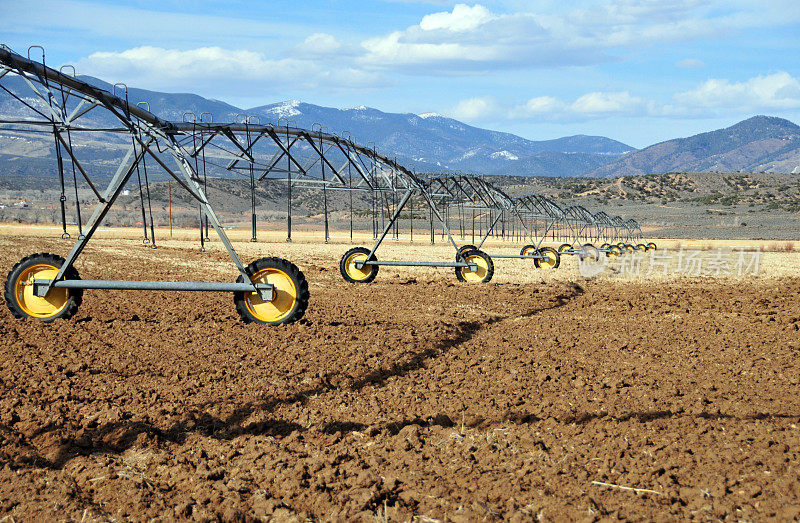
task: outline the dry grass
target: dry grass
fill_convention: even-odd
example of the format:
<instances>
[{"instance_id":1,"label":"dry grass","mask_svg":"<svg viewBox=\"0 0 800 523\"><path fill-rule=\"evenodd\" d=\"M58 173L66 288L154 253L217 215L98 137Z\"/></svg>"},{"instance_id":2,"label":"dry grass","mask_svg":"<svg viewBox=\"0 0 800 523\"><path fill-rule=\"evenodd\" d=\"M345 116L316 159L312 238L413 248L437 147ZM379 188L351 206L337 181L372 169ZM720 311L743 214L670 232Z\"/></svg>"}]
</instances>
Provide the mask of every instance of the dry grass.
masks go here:
<instances>
[{"instance_id":1,"label":"dry grass","mask_svg":"<svg viewBox=\"0 0 800 523\"><path fill-rule=\"evenodd\" d=\"M639 254L640 274L631 274L628 269L633 265L626 256L610 260L602 273L590 279L643 279L660 280L687 277L676 272L678 251L702 251L704 257L711 257L721 252L734 257L740 252L760 252L758 278L794 276L800 272L800 256L793 242L780 242L761 240L681 240L657 239L658 255L672 255L667 276L661 271L650 270L651 253ZM347 231L334 231L328 244L323 243L321 232L294 232L294 242L286 244L284 231L259 231L259 243L250 243L250 230L236 229L227 232L244 263L261 257L276 256L291 260L305 272L311 284L315 285L315 274L321 271L338 271L339 260L348 247L359 245L370 247L374 242L370 233L357 236L351 244ZM141 230L134 228L102 228L90 243L78 264L79 271L100 278L103 268L95 265L92 252L118 253L122 257L131 255L131 249L141 250L143 263L153 266L153 279L159 279L158 269L169 258L174 264L174 258L141 244ZM563 256L560 269L552 270L535 269L531 260L495 259L495 275L492 281L498 283L547 283L581 281L587 279L579 274L577 256ZM387 238L378 250L378 260L452 261L454 249L437 235L435 244L431 246L429 236L415 236L413 244L406 236L398 240ZM222 244L212 231L210 241L205 245L209 256L200 263L198 274L205 279L224 281L236 274ZM453 268L381 267L378 279L385 280L425 282L450 278L455 281ZM158 246L195 252L199 250L198 230L175 229L170 239L168 230L156 229ZM60 227L0 224L0 247L7 236L33 236L50 239L60 238ZM493 240L486 242L483 249L490 254L518 254L522 243ZM754 277L749 274L738 275L734 270L732 274L715 274L715 278L741 279ZM65 256L74 241L76 233L71 240L63 240L65 246L57 252ZM187 257L185 263L197 266L198 258ZM456 239L459 244L471 243L472 239L468 237L463 240ZM29 253L19 253L20 258Z\"/></svg>"},{"instance_id":2,"label":"dry grass","mask_svg":"<svg viewBox=\"0 0 800 523\"><path fill-rule=\"evenodd\" d=\"M764 250L764 252L796 252L795 246L793 242L787 242L777 243L778 242L768 245Z\"/></svg>"}]
</instances>

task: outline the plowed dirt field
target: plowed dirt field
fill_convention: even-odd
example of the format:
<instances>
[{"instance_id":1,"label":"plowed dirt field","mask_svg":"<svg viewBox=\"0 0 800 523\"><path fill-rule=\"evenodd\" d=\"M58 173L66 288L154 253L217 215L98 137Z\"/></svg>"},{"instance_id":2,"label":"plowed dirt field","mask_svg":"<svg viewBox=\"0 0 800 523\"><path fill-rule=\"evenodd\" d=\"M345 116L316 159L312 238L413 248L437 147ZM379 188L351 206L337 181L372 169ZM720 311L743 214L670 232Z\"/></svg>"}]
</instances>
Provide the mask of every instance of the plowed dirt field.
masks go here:
<instances>
[{"instance_id":1,"label":"plowed dirt field","mask_svg":"<svg viewBox=\"0 0 800 523\"><path fill-rule=\"evenodd\" d=\"M518 261L497 262L497 278L485 286L458 283L450 270L386 270L370 285L349 285L338 274L338 258L347 246L242 245L246 262L257 256L280 255L295 261L310 281L311 304L302 322L280 327L242 325L227 294L87 291L75 318L50 324L15 320L4 306L0 316L0 515L20 520L276 519L461 521L624 518L637 520L797 518L800 514L800 278L786 276L745 279L585 280L567 262L554 278ZM84 278L217 280L232 281L235 276L218 246L201 255L193 244L169 243L153 252L130 240L99 240L76 266ZM0 238L0 266L4 274L25 254L44 251L66 255L69 242L7 235ZM514 277L502 275L510 266L521 267Z\"/></svg>"}]
</instances>

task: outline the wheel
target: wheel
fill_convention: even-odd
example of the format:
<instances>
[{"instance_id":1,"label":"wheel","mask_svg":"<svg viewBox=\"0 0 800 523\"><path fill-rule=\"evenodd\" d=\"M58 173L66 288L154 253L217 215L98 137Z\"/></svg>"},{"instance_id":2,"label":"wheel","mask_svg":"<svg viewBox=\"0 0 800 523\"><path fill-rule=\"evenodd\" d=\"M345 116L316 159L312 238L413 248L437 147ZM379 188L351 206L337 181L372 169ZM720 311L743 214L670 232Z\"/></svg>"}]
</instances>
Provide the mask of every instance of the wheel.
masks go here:
<instances>
[{"instance_id":1,"label":"wheel","mask_svg":"<svg viewBox=\"0 0 800 523\"><path fill-rule=\"evenodd\" d=\"M467 267L455 267L456 278L460 281L474 283L484 283L489 282L492 278L494 270L493 263L489 255L477 249L473 249L462 254L467 263L473 263L477 265L477 271L472 271Z\"/></svg>"},{"instance_id":2,"label":"wheel","mask_svg":"<svg viewBox=\"0 0 800 523\"><path fill-rule=\"evenodd\" d=\"M621 249L616 245L610 245L607 252L606 253L607 257L617 257L621 255Z\"/></svg>"},{"instance_id":3,"label":"wheel","mask_svg":"<svg viewBox=\"0 0 800 523\"><path fill-rule=\"evenodd\" d=\"M609 248L610 246L610 244L608 243L603 243L600 247L600 249L604 250Z\"/></svg>"},{"instance_id":4,"label":"wheel","mask_svg":"<svg viewBox=\"0 0 800 523\"><path fill-rule=\"evenodd\" d=\"M579 257L581 261L588 259L595 262L599 261L600 257L598 249L591 244L586 243L580 248Z\"/></svg>"},{"instance_id":5,"label":"wheel","mask_svg":"<svg viewBox=\"0 0 800 523\"><path fill-rule=\"evenodd\" d=\"M645 252L649 249L648 248L645 244L640 244L642 243L638 244L637 244L635 248L640 251Z\"/></svg>"},{"instance_id":6,"label":"wheel","mask_svg":"<svg viewBox=\"0 0 800 523\"><path fill-rule=\"evenodd\" d=\"M544 268L555 269L559 267L560 263L560 254L554 249L550 247L544 247L538 251L543 258L534 258L534 265L538 268Z\"/></svg>"},{"instance_id":7,"label":"wheel","mask_svg":"<svg viewBox=\"0 0 800 523\"><path fill-rule=\"evenodd\" d=\"M567 243L564 243L558 247L558 251L559 253L563 253L572 249L572 245Z\"/></svg>"},{"instance_id":8,"label":"wheel","mask_svg":"<svg viewBox=\"0 0 800 523\"><path fill-rule=\"evenodd\" d=\"M246 267L246 271L253 283L273 284L273 298L270 302L262 300L257 292L250 292L238 291L234 293L234 301L237 311L245 323L254 323L276 325L295 322L303 316L308 306L309 300L308 284L303 274L292 262L279 258L271 257L256 260ZM240 275L236 282L244 282L244 278Z\"/></svg>"},{"instance_id":9,"label":"wheel","mask_svg":"<svg viewBox=\"0 0 800 523\"><path fill-rule=\"evenodd\" d=\"M625 244L625 248L626 252L630 254L634 252L635 251L635 247L631 244Z\"/></svg>"},{"instance_id":10,"label":"wheel","mask_svg":"<svg viewBox=\"0 0 800 523\"><path fill-rule=\"evenodd\" d=\"M652 250L657 250L657 246L654 242L650 242L646 245Z\"/></svg>"},{"instance_id":11,"label":"wheel","mask_svg":"<svg viewBox=\"0 0 800 523\"><path fill-rule=\"evenodd\" d=\"M33 292L33 279L53 279L65 262L64 258L50 253L36 253L24 258L14 266L7 276L4 295L6 303L12 314L17 318L35 318L47 323L51 322L59 318L67 319L73 316L82 302L83 289L52 288L44 297L35 296ZM73 266L65 274L65 279L75 280L80 279L77 271Z\"/></svg>"},{"instance_id":12,"label":"wheel","mask_svg":"<svg viewBox=\"0 0 800 523\"><path fill-rule=\"evenodd\" d=\"M473 245L467 244L468 245L461 246L458 250L459 253L463 255L466 251L471 250L477 250L477 247Z\"/></svg>"},{"instance_id":13,"label":"wheel","mask_svg":"<svg viewBox=\"0 0 800 523\"><path fill-rule=\"evenodd\" d=\"M370 253L369 249L362 247L358 247L348 250L342 257L340 263L340 272L342 276L347 282L354 283L368 283L373 281L377 275L379 268L377 265L364 265L360 268L356 268L356 263L366 261ZM373 254L372 260L377 260Z\"/></svg>"},{"instance_id":14,"label":"wheel","mask_svg":"<svg viewBox=\"0 0 800 523\"><path fill-rule=\"evenodd\" d=\"M537 250L536 246L532 245L526 245L520 250L520 255L525 256L531 256L536 254Z\"/></svg>"}]
</instances>

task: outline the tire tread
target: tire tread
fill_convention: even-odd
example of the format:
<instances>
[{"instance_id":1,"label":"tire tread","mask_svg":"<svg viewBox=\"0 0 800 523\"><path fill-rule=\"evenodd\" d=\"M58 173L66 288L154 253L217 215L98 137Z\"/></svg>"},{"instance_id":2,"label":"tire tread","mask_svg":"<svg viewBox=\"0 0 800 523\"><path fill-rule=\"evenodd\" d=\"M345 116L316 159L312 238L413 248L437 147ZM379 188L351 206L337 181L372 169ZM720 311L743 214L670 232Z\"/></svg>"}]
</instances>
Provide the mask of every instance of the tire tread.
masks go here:
<instances>
[{"instance_id":1,"label":"tire tread","mask_svg":"<svg viewBox=\"0 0 800 523\"><path fill-rule=\"evenodd\" d=\"M480 250L476 249L472 249L464 252L463 256L465 260L469 256L477 254L482 257L488 262L487 265L488 265L487 276L479 283L488 283L492 279L494 272L494 266L493 262L488 254ZM462 267L455 267L455 271L457 279L462 282L466 281L461 273Z\"/></svg>"},{"instance_id":2,"label":"tire tread","mask_svg":"<svg viewBox=\"0 0 800 523\"><path fill-rule=\"evenodd\" d=\"M41 263L47 263L59 268L63 266L65 259L60 256L50 253L36 253L26 256L14 265L7 275L4 287L4 299L8 308L13 316L18 319L36 319L45 323L50 323L58 319L69 319L75 314L82 303L83 289L69 289L67 305L59 314L46 318L32 318L19 307L15 293L15 284L20 272L34 261ZM73 265L65 274L65 279L77 280L81 278Z\"/></svg>"},{"instance_id":3,"label":"tire tread","mask_svg":"<svg viewBox=\"0 0 800 523\"><path fill-rule=\"evenodd\" d=\"M258 258L248 265L245 269L250 276L266 268L274 268L282 271L289 275L295 282L297 293L297 305L293 312L280 320L271 323L263 322L252 316L245 303L244 292L234 292L234 301L236 309L244 324L257 323L275 325L293 323L301 319L304 315L308 307L310 296L308 283L302 271L293 263L282 258L274 257ZM240 275L236 282L242 283L245 279Z\"/></svg>"}]
</instances>

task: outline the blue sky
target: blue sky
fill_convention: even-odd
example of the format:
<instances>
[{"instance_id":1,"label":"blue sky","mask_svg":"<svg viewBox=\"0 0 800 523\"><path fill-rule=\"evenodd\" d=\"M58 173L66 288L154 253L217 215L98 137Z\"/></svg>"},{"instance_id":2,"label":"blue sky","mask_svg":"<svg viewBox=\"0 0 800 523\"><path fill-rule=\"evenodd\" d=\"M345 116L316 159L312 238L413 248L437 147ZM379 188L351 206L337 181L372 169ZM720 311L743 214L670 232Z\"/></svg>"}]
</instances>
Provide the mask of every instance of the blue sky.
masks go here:
<instances>
[{"instance_id":1,"label":"blue sky","mask_svg":"<svg viewBox=\"0 0 800 523\"><path fill-rule=\"evenodd\" d=\"M503 1L460 2L399 0L362 2L344 1L159 1L97 2L85 0L27 2L0 0L0 41L22 53L32 43L46 46L48 65L74 64L80 73L147 89L195 93L246 108L290 99L343 108L366 105L390 112L436 112L482 127L511 132L534 140L575 134L595 134L614 138L637 147L726 126L756 114L769 114L800 122L800 8L796 0L728 1L713 0Z\"/></svg>"}]
</instances>

